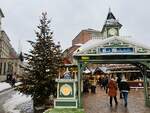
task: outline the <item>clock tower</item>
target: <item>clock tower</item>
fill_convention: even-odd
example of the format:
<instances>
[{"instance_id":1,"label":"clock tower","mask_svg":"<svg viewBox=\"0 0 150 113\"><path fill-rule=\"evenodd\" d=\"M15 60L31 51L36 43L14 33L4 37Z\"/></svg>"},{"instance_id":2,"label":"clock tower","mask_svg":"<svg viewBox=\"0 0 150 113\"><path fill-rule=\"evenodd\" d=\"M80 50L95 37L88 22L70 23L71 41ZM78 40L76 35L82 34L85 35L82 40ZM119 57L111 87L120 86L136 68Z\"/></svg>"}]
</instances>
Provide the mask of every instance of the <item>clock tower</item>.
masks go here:
<instances>
[{"instance_id":1,"label":"clock tower","mask_svg":"<svg viewBox=\"0 0 150 113\"><path fill-rule=\"evenodd\" d=\"M104 25L101 32L102 32L103 37L106 38L114 36L119 36L119 31L122 26L119 22L115 17L109 8L109 11Z\"/></svg>"}]
</instances>

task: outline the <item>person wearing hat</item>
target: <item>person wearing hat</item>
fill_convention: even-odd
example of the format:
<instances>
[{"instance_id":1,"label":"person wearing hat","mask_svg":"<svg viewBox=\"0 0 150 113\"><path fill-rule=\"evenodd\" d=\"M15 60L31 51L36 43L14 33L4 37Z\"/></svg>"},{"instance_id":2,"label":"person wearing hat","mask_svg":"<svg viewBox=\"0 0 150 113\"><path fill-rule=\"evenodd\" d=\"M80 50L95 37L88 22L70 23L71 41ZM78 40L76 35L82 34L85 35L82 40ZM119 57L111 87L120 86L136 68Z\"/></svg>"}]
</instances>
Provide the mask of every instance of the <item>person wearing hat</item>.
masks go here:
<instances>
[{"instance_id":1,"label":"person wearing hat","mask_svg":"<svg viewBox=\"0 0 150 113\"><path fill-rule=\"evenodd\" d=\"M123 77L120 84L120 89L122 93L124 98L124 101L125 105L124 103L125 107L127 107L128 99L128 92L130 91L130 87L128 83L127 82L127 81L124 76Z\"/></svg>"}]
</instances>

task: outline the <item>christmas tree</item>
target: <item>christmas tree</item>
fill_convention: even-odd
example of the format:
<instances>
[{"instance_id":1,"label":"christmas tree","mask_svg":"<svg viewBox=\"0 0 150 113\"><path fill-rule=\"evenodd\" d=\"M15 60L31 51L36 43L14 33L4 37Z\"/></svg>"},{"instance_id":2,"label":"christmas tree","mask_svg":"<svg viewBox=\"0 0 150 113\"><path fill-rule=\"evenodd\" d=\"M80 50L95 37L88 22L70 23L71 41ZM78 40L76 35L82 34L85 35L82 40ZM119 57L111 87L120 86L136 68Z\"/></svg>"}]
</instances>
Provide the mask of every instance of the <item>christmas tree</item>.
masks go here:
<instances>
[{"instance_id":1,"label":"christmas tree","mask_svg":"<svg viewBox=\"0 0 150 113\"><path fill-rule=\"evenodd\" d=\"M24 74L21 79L22 85L18 86L18 88L17 89L22 93L32 96L34 104L34 106L42 106L46 104L48 99L50 95L54 95L56 91L55 77L56 78L58 74L58 69L59 67L62 63L62 56L59 43L56 45L53 40L53 33L51 29L49 27L50 22L47 18L47 13L42 13L42 16L40 20L40 25L36 27L39 29L36 32L36 40L35 42L31 41L27 41L31 44L32 48L27 55L26 53L24 57L25 59L26 62L27 60L27 64L24 68Z\"/></svg>"}]
</instances>

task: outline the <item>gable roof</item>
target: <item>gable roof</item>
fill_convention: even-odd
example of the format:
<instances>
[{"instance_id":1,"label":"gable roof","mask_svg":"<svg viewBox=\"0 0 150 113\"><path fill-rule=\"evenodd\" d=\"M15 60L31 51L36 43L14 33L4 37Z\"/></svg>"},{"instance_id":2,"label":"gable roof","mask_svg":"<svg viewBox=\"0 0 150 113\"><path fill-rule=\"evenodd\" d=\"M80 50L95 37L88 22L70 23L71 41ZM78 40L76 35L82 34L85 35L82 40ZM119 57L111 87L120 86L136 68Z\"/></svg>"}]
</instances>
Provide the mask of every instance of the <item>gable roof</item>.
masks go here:
<instances>
[{"instance_id":1,"label":"gable roof","mask_svg":"<svg viewBox=\"0 0 150 113\"><path fill-rule=\"evenodd\" d=\"M132 45L138 46L143 48L148 49L150 50L150 46L148 45L143 44L145 43L138 42L138 40L133 39L133 38L125 36L113 36L113 37L102 39L94 39L90 40L86 43L81 46L78 50L78 53L77 51L73 54L75 55L76 54L80 54L84 53L84 52L94 48L105 44L114 40L118 40L122 41L126 43L128 43Z\"/></svg>"},{"instance_id":2,"label":"gable roof","mask_svg":"<svg viewBox=\"0 0 150 113\"><path fill-rule=\"evenodd\" d=\"M86 69L82 72L86 74L92 73L92 72L87 66Z\"/></svg>"},{"instance_id":3,"label":"gable roof","mask_svg":"<svg viewBox=\"0 0 150 113\"><path fill-rule=\"evenodd\" d=\"M94 74L98 72L101 73L105 74L103 73L109 73L110 69L109 71L109 68L105 67L98 67L94 70L93 74L94 72Z\"/></svg>"},{"instance_id":4,"label":"gable roof","mask_svg":"<svg viewBox=\"0 0 150 113\"><path fill-rule=\"evenodd\" d=\"M116 21L116 19L112 12L110 10L107 16L107 20L110 19L115 19Z\"/></svg>"}]
</instances>

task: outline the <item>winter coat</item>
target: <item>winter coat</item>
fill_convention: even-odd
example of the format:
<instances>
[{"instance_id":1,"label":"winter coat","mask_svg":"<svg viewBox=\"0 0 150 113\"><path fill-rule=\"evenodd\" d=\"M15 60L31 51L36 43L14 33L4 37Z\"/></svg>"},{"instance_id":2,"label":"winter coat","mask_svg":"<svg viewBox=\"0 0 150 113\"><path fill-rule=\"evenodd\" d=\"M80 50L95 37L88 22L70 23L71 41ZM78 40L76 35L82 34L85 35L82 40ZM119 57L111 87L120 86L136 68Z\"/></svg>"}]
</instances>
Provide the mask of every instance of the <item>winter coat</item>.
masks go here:
<instances>
[{"instance_id":1,"label":"winter coat","mask_svg":"<svg viewBox=\"0 0 150 113\"><path fill-rule=\"evenodd\" d=\"M121 91L120 88L121 78L119 76L117 80L119 90Z\"/></svg>"},{"instance_id":2,"label":"winter coat","mask_svg":"<svg viewBox=\"0 0 150 113\"><path fill-rule=\"evenodd\" d=\"M108 95L111 96L117 96L117 85L115 81L111 79L108 84Z\"/></svg>"},{"instance_id":3,"label":"winter coat","mask_svg":"<svg viewBox=\"0 0 150 113\"><path fill-rule=\"evenodd\" d=\"M120 84L120 89L122 92L126 92L130 91L130 89L129 85L126 80L122 80Z\"/></svg>"}]
</instances>

